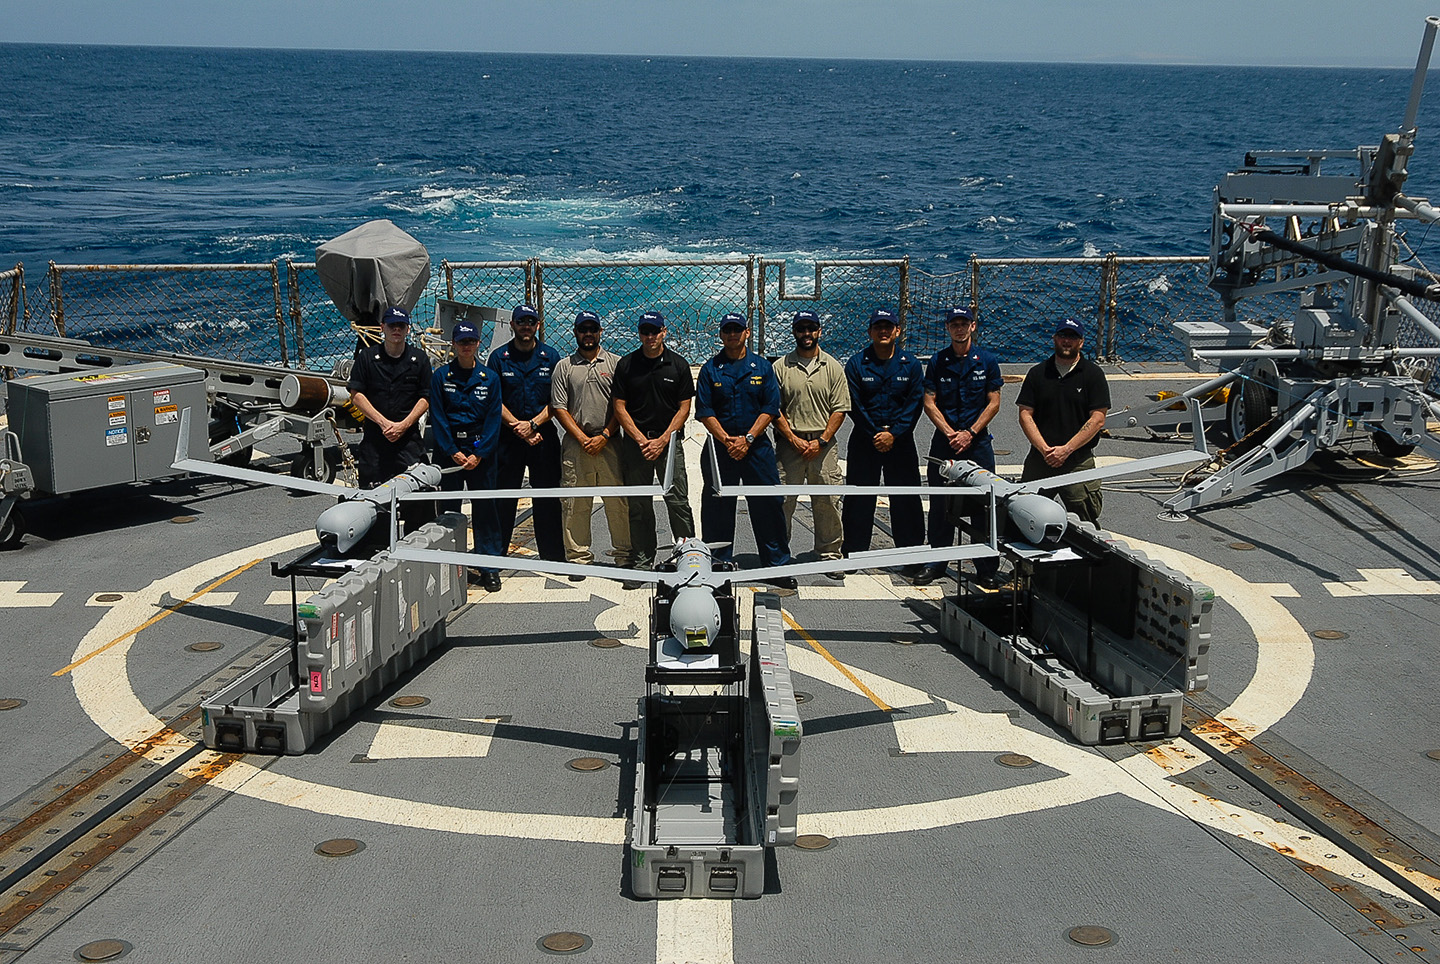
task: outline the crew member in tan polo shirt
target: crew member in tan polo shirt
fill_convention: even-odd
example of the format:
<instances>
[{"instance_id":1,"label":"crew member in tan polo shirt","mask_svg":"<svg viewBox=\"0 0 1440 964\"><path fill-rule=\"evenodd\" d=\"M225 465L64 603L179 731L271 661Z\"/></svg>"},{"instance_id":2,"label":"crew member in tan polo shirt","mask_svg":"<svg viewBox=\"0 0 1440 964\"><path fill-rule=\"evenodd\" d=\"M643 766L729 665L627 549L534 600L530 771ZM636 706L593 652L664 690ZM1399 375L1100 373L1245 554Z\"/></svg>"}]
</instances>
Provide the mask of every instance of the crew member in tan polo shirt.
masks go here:
<instances>
[{"instance_id":1,"label":"crew member in tan polo shirt","mask_svg":"<svg viewBox=\"0 0 1440 964\"><path fill-rule=\"evenodd\" d=\"M818 315L809 309L796 312L791 326L797 348L774 365L780 392L780 414L776 423L780 438L777 447L777 461L783 483L840 485L843 481L834 439L852 405L843 364L819 347L821 327ZM822 560L841 558L842 528L838 496L811 496L816 552ZM788 529L792 519L797 497L786 497L784 507ZM844 581L843 572L826 573L831 580Z\"/></svg>"},{"instance_id":2,"label":"crew member in tan polo shirt","mask_svg":"<svg viewBox=\"0 0 1440 964\"><path fill-rule=\"evenodd\" d=\"M613 378L618 356L600 347L602 324L594 311L579 311L573 326L578 350L557 364L552 381L551 407L556 419L566 431L562 441L561 483L564 487L621 484L618 441L619 425L613 406ZM591 519L593 499L588 496L562 500L566 561L585 564L593 563ZM628 502L623 496L608 496L602 499L617 566L628 566L631 547Z\"/></svg>"}]
</instances>

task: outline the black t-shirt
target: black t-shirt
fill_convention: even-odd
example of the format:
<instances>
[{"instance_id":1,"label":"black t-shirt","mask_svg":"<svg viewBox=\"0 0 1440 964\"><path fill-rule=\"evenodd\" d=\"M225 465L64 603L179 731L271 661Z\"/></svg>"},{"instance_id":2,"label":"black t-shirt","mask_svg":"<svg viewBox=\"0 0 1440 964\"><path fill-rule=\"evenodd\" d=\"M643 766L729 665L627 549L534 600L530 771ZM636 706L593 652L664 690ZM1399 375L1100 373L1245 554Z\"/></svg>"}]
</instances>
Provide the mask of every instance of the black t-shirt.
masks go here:
<instances>
[{"instance_id":1,"label":"black t-shirt","mask_svg":"<svg viewBox=\"0 0 1440 964\"><path fill-rule=\"evenodd\" d=\"M422 349L407 345L404 353L398 358L391 358L382 346L370 346L357 351L348 384L351 393L363 393L380 414L393 421L400 421L409 414L418 400L428 395L431 377L431 367L428 357Z\"/></svg>"},{"instance_id":2,"label":"black t-shirt","mask_svg":"<svg viewBox=\"0 0 1440 964\"><path fill-rule=\"evenodd\" d=\"M1069 441L1087 421L1092 410L1109 410L1110 396L1105 375L1100 368L1082 356L1073 370L1062 379L1052 357L1031 368L1025 377L1016 404L1032 408L1036 427L1049 445L1060 445ZM1077 463L1088 456L1098 440L1098 434L1071 456L1066 465Z\"/></svg>"},{"instance_id":3,"label":"black t-shirt","mask_svg":"<svg viewBox=\"0 0 1440 964\"><path fill-rule=\"evenodd\" d=\"M613 398L626 401L627 410L637 426L648 437L653 438L663 433L683 401L695 396L694 381L687 361L677 353L667 348L656 358L647 358L640 349L622 357L615 368Z\"/></svg>"}]
</instances>

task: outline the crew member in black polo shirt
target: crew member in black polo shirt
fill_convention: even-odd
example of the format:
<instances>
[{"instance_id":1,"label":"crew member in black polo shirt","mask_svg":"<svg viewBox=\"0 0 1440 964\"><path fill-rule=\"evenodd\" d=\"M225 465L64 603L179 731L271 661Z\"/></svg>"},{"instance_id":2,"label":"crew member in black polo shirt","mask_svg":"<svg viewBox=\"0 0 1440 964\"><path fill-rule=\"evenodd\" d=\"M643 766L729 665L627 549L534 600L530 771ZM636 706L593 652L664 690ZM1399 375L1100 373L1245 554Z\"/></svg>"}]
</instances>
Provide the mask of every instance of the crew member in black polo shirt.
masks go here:
<instances>
[{"instance_id":1,"label":"crew member in black polo shirt","mask_svg":"<svg viewBox=\"0 0 1440 964\"><path fill-rule=\"evenodd\" d=\"M425 461L425 453L418 426L419 419L428 409L428 395L431 379L431 366L425 351L406 342L411 320L403 309L391 307L382 315L383 341L380 346L369 346L357 350L348 385L354 403L365 416L362 439L355 451L360 488L372 488L392 478L413 464Z\"/></svg>"},{"instance_id":2,"label":"crew member in black polo shirt","mask_svg":"<svg viewBox=\"0 0 1440 964\"><path fill-rule=\"evenodd\" d=\"M661 312L644 312L637 325L642 347L622 357L617 365L614 380L614 408L625 435L621 445L621 471L625 485L644 485L663 475L671 437L681 430L689 414L695 389L689 363L677 353L664 347L666 322ZM631 567L638 569L652 569L657 547L656 521L652 499L633 497L628 500L631 532ZM696 532L688 496L688 483L683 453L677 453L673 489L664 496L673 537L677 539L694 537Z\"/></svg>"},{"instance_id":3,"label":"crew member in black polo shirt","mask_svg":"<svg viewBox=\"0 0 1440 964\"><path fill-rule=\"evenodd\" d=\"M1100 368L1083 357L1083 325L1068 317L1055 328L1053 356L1028 371L1017 399L1020 425L1032 447L1023 466L1023 482L1094 468L1093 450L1110 405L1108 382ZM1101 483L1097 480L1059 488L1059 494L1068 511L1091 523L1098 523L1102 505Z\"/></svg>"}]
</instances>

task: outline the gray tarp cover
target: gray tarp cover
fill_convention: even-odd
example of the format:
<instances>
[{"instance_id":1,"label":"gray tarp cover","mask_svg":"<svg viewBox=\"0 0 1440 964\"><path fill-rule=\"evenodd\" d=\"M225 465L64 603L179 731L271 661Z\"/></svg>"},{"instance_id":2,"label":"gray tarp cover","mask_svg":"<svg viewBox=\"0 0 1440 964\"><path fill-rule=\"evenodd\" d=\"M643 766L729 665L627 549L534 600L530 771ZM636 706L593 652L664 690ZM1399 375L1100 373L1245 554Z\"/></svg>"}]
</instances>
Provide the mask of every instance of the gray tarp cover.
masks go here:
<instances>
[{"instance_id":1,"label":"gray tarp cover","mask_svg":"<svg viewBox=\"0 0 1440 964\"><path fill-rule=\"evenodd\" d=\"M422 244L388 220L369 221L317 247L316 264L321 282L330 298L349 321L376 325L381 314L391 306L411 312L430 280L430 258Z\"/></svg>"}]
</instances>

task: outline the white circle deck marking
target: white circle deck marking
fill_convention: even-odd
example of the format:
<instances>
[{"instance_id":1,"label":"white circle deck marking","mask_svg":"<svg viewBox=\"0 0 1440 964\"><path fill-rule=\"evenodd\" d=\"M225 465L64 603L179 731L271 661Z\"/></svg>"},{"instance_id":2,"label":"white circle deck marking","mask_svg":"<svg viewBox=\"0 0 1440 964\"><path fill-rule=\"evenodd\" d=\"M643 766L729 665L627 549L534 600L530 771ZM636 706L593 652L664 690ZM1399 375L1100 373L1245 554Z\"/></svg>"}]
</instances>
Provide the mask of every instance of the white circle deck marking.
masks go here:
<instances>
[{"instance_id":1,"label":"white circle deck marking","mask_svg":"<svg viewBox=\"0 0 1440 964\"><path fill-rule=\"evenodd\" d=\"M1117 793L1173 811L1155 784L1173 775L1154 766L1154 780L1070 742L1015 726L1004 714L981 713L945 700L951 714L896 724L901 741L949 750L1019 751L1067 775L1024 786L914 804L801 816L802 830L836 836L890 833L958 824L1051 808ZM477 835L610 844L624 843L624 818L510 813L419 802L308 781L237 762L215 778L213 786L257 799L310 811L395 825ZM1255 675L1224 716L1245 724L1247 734L1259 733L1283 717L1303 696L1314 660L1309 636L1275 597L1297 595L1288 584L1256 586L1191 555L1121 536L1129 544L1213 586L1252 627L1260 650ZM134 636L78 666L71 674L77 697L88 715L112 737L132 748L165 726L142 705L128 680L128 655ZM76 647L76 659L143 621L164 592L179 596L249 560L300 548L314 538L308 529L207 560L156 581L112 607ZM646 595L598 580L588 594L614 603L595 618L595 629L607 636L634 635L644 623ZM930 703L928 693L857 668L856 675L895 706ZM786 646L797 672L849 690L851 684L809 649L793 644ZM504 603L527 579L512 578L494 601ZM877 580L897 596L907 594Z\"/></svg>"}]
</instances>

